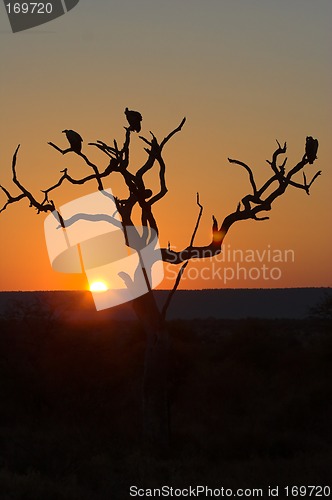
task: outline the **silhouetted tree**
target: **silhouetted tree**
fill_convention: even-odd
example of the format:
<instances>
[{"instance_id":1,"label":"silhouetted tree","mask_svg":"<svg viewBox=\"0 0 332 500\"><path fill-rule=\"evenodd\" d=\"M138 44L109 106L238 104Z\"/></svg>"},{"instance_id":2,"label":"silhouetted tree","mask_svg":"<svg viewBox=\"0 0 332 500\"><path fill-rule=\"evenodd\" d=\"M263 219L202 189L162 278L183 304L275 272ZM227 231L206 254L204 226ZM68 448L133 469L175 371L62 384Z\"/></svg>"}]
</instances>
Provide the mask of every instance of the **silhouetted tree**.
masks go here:
<instances>
[{"instance_id":1,"label":"silhouetted tree","mask_svg":"<svg viewBox=\"0 0 332 500\"><path fill-rule=\"evenodd\" d=\"M317 172L309 183L303 171L303 182L294 181L295 175L304 169L307 164L315 162L317 149L311 137L311 142L315 147L315 151L307 144L304 154L299 162L286 172L286 157L282 162L280 158L286 153L286 142L283 146L277 141L277 148L268 162L271 168L270 176L261 186L257 186L252 169L244 162L229 158L230 163L244 168L248 174L251 192L243 197L234 211L226 216L220 225L213 215L210 241L204 246L197 246L194 242L203 209L197 193L198 217L188 246L178 252L170 246L161 249L162 260L166 263L181 266L173 287L162 310L158 309L152 290L132 302L136 314L146 333L147 339L144 370L143 398L145 443L155 449L166 449L169 444L168 376L167 375L169 339L165 319L168 308L187 265L192 258L202 258L214 256L220 253L224 239L232 225L237 221L250 219L261 221L268 219L266 215L259 215L271 210L274 201L290 187L304 190L308 194L312 184L321 172ZM165 174L166 167L163 155L164 148L171 138L182 129L186 118L160 142L152 132L150 138L139 136L145 145L146 162L132 174L128 168L129 164L131 133L141 130L141 115L126 108L125 112L130 126L125 128L125 138L123 146L119 148L116 141L111 145L99 140L88 144L97 148L107 156L109 162L106 168L102 169L95 165L81 149L82 141L80 135L73 131L65 131L71 147L63 150L52 142L48 143L62 154L73 153L79 156L92 171L90 175L77 179L73 178L65 167L58 182L43 191L43 199L39 201L18 179L16 165L20 145L13 155L12 165L13 181L20 193L13 195L2 185L1 188L7 199L0 211L7 209L9 205L25 199L29 201L30 206L36 209L38 213L56 211L56 206L51 197L55 190L65 183L82 185L91 182L96 182L98 190L103 190L103 180L115 172L122 176L128 189L128 196L125 200L116 198L117 207L123 226L134 226L133 209L138 207L142 226L159 233L158 225L153 213L154 205L167 194ZM159 169L159 186L155 193L146 186L146 174L154 168ZM58 214L59 220L63 224L60 214Z\"/></svg>"}]
</instances>

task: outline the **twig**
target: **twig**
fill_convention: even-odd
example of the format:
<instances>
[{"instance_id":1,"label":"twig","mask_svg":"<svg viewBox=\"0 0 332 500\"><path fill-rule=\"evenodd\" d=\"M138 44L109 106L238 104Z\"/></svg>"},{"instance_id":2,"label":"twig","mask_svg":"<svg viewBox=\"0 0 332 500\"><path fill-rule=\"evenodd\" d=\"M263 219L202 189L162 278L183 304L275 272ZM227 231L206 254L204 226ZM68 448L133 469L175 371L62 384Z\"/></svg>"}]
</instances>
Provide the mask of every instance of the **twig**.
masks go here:
<instances>
[{"instance_id":1,"label":"twig","mask_svg":"<svg viewBox=\"0 0 332 500\"><path fill-rule=\"evenodd\" d=\"M172 290L170 292L167 297L167 299L162 309L161 315L163 320L165 319L169 306L176 291L181 280L183 273L185 269L189 263L188 259L181 267Z\"/></svg>"},{"instance_id":2,"label":"twig","mask_svg":"<svg viewBox=\"0 0 332 500\"><path fill-rule=\"evenodd\" d=\"M192 236L189 247L192 247L194 242L195 237L197 233L203 210L203 206L200 204L199 197L199 193L197 192L196 198L196 202L197 204L200 208L198 216L194 230Z\"/></svg>"},{"instance_id":3,"label":"twig","mask_svg":"<svg viewBox=\"0 0 332 500\"><path fill-rule=\"evenodd\" d=\"M253 174L252 170L251 169L248 165L241 161L229 158L228 157L228 161L231 163L237 164L245 168L247 171L249 175L250 182L253 189L253 194L256 195L257 193L257 189Z\"/></svg>"},{"instance_id":4,"label":"twig","mask_svg":"<svg viewBox=\"0 0 332 500\"><path fill-rule=\"evenodd\" d=\"M185 269L190 261L188 259L181 267L179 271L172 290L168 295L167 299L162 310L162 318L165 319L167 311L175 292L177 289L180 282ZM191 239L189 247L191 249L193 245L194 241L199 225L203 211L203 207L200 203L199 198L199 193L197 193L196 202L200 208L198 216L194 230ZM213 228L215 225L215 220L217 219L213 218Z\"/></svg>"}]
</instances>

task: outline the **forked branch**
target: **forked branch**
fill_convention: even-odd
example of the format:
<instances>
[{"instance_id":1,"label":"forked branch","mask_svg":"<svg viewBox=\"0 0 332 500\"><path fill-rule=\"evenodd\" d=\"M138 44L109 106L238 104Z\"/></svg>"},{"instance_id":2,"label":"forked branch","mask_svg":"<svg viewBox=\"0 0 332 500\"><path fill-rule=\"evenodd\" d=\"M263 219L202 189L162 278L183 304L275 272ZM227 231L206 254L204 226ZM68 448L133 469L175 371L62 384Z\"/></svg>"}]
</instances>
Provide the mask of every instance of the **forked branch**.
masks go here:
<instances>
[{"instance_id":1,"label":"forked branch","mask_svg":"<svg viewBox=\"0 0 332 500\"><path fill-rule=\"evenodd\" d=\"M166 263L180 264L192 258L204 258L211 257L220 253L223 240L232 225L237 221L251 219L258 221L268 220L268 216L258 216L262 212L266 212L271 210L273 202L279 197L283 195L289 186L305 190L306 194L310 194L310 189L313 183L321 173L321 171L317 171L309 183L304 173L304 184L293 181L293 176L304 168L309 162L306 153L303 157L287 174L285 168L287 158L278 166L279 156L286 153L287 148L285 142L282 147L277 140L278 148L273 153L272 160L268 162L273 170L273 174L262 186L258 188L251 168L245 163L239 160L229 159L230 163L237 164L243 167L248 173L251 186L253 190L253 194L249 194L243 197L237 206L236 210L225 217L219 229L217 229L214 222L211 242L205 246L189 246L178 252L168 248L162 248L162 258ZM275 184L274 189L267 194L268 189Z\"/></svg>"}]
</instances>

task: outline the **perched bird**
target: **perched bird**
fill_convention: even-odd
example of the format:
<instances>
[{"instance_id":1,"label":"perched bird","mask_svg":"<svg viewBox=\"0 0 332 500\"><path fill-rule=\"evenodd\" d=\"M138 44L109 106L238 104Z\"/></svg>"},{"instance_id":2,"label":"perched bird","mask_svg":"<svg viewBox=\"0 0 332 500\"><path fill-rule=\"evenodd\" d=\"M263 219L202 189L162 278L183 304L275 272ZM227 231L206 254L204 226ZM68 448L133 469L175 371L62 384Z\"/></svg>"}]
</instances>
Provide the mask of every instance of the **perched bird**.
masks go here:
<instances>
[{"instance_id":1,"label":"perched bird","mask_svg":"<svg viewBox=\"0 0 332 500\"><path fill-rule=\"evenodd\" d=\"M142 115L138 112L137 111L129 110L126 107L125 112L125 113L127 120L129 124L129 130L133 131L140 132L141 128Z\"/></svg>"},{"instance_id":2,"label":"perched bird","mask_svg":"<svg viewBox=\"0 0 332 500\"><path fill-rule=\"evenodd\" d=\"M66 136L68 140L72 150L73 151L77 153L81 153L83 139L81 137L78 133L72 130L68 130L66 129L62 131Z\"/></svg>"},{"instance_id":3,"label":"perched bird","mask_svg":"<svg viewBox=\"0 0 332 500\"><path fill-rule=\"evenodd\" d=\"M309 135L306 139L305 153L310 164L313 164L314 160L317 158L316 153L317 155L318 145L318 140L310 136Z\"/></svg>"}]
</instances>

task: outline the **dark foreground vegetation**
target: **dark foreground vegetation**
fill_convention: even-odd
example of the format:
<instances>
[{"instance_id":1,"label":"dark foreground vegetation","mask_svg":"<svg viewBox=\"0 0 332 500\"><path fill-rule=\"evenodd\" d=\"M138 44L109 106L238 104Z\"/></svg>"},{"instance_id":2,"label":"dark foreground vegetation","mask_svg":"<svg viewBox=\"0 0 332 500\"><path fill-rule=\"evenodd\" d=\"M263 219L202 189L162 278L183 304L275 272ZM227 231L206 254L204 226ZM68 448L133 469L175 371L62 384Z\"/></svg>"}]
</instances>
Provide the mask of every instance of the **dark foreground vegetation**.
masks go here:
<instances>
[{"instance_id":1,"label":"dark foreground vegetation","mask_svg":"<svg viewBox=\"0 0 332 500\"><path fill-rule=\"evenodd\" d=\"M145 338L139 327L133 322L97 322L69 324L46 315L22 315L1 318L0 350L0 500L105 500L129 499L129 486L159 487L165 484L178 487L201 484L216 487L242 488L275 485L328 484L331 476L332 412L332 348L331 319L286 320L221 320L173 321L169 323L172 341L171 348L170 386L172 425L172 450L169 457L151 459L142 455L140 439L142 370Z\"/></svg>"}]
</instances>

